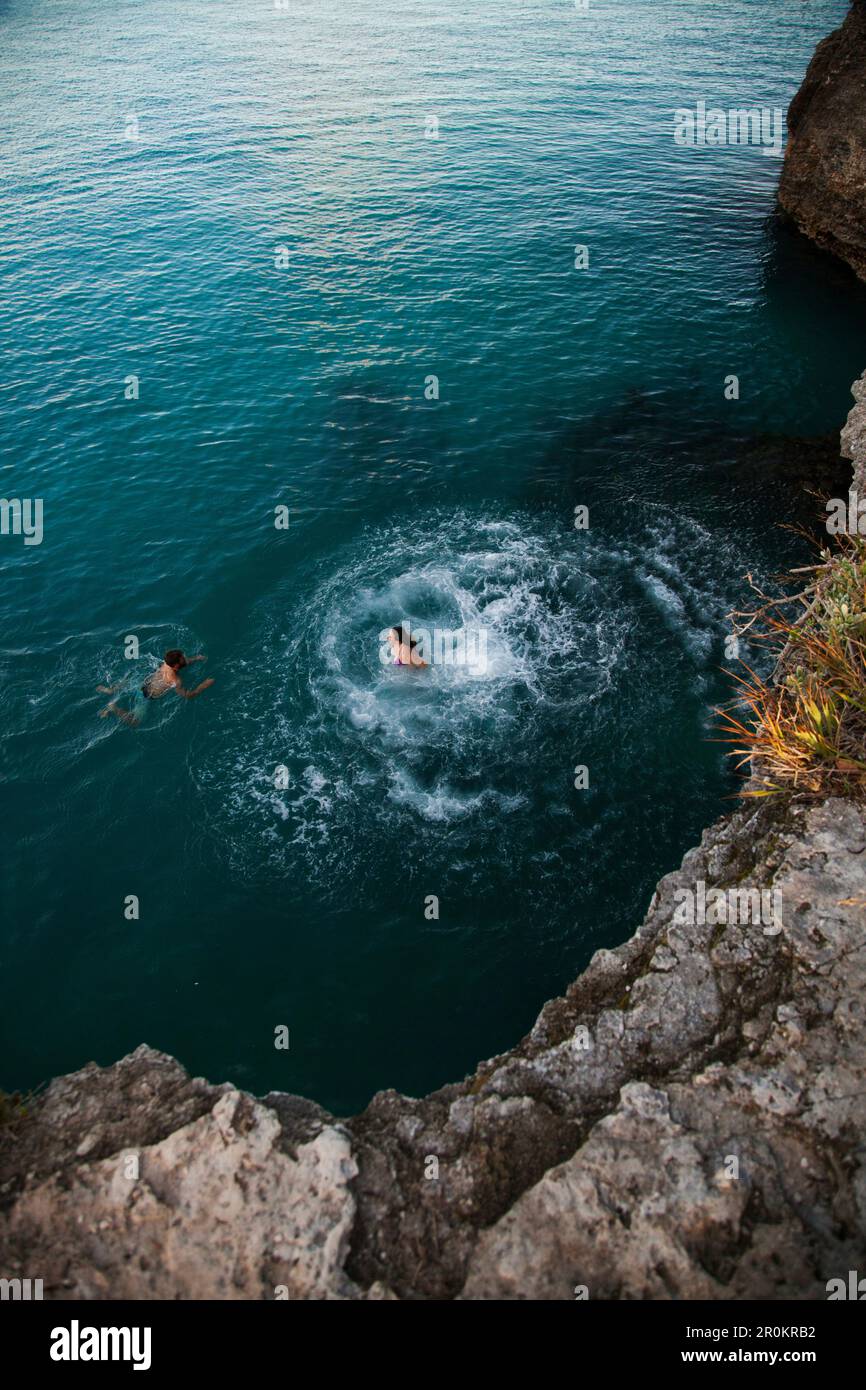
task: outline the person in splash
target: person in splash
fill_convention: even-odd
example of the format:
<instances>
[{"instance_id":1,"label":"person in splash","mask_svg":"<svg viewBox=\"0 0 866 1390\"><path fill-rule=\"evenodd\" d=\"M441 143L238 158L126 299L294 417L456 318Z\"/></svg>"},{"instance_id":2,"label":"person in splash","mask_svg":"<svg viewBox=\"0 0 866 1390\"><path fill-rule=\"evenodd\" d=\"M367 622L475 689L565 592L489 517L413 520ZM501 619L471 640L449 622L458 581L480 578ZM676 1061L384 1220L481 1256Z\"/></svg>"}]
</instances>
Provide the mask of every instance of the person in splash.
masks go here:
<instances>
[{"instance_id":1,"label":"person in splash","mask_svg":"<svg viewBox=\"0 0 866 1390\"><path fill-rule=\"evenodd\" d=\"M427 662L422 659L417 651L418 641L412 637L407 625L402 623L388 630L387 638L391 651L394 665L415 667L417 668L429 666Z\"/></svg>"}]
</instances>

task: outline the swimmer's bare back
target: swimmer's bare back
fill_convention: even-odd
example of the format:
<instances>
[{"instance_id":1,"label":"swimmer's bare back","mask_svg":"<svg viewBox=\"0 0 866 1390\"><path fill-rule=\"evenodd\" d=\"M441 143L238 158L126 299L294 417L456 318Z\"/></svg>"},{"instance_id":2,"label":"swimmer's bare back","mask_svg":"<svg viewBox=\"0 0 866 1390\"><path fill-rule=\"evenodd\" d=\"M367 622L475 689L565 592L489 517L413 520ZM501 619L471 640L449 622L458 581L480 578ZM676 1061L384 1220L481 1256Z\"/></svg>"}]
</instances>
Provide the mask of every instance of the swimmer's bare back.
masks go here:
<instances>
[{"instance_id":1,"label":"swimmer's bare back","mask_svg":"<svg viewBox=\"0 0 866 1390\"><path fill-rule=\"evenodd\" d=\"M173 660L165 659L156 671L149 675L135 697L135 704L133 710L122 710L114 700L103 709L99 711L99 717L104 718L111 714L133 727L141 723L146 701L160 698L172 689L185 700L192 700L214 684L214 678L207 678L191 691L185 688L179 674L180 670L194 662L207 660L203 653L187 659L180 651L167 654ZM113 693L119 686L110 687L100 686L98 690L104 693Z\"/></svg>"},{"instance_id":2,"label":"swimmer's bare back","mask_svg":"<svg viewBox=\"0 0 866 1390\"><path fill-rule=\"evenodd\" d=\"M172 689L185 699L193 699L214 683L214 678L209 678L203 681L192 691L185 688L178 672L165 662L145 680L142 691L147 698L159 698ZM207 660L203 654L186 659L186 664Z\"/></svg>"}]
</instances>

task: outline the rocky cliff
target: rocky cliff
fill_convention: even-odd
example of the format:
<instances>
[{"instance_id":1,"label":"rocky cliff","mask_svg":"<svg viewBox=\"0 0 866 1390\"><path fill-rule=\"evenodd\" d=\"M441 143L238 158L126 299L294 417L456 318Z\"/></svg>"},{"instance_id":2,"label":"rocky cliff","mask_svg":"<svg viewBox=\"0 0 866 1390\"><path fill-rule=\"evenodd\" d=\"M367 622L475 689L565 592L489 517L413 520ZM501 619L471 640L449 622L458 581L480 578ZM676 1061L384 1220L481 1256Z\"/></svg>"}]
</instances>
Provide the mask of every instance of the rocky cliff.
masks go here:
<instances>
[{"instance_id":1,"label":"rocky cliff","mask_svg":"<svg viewBox=\"0 0 866 1390\"><path fill-rule=\"evenodd\" d=\"M823 248L844 259L862 279L866 279L866 0L855 0L844 24L818 46L803 84L788 112L788 140L779 191L779 202L801 230Z\"/></svg>"},{"instance_id":2,"label":"rocky cliff","mask_svg":"<svg viewBox=\"0 0 866 1390\"><path fill-rule=\"evenodd\" d=\"M754 801L716 824L661 884L636 935L616 951L601 950L563 998L547 1003L531 1033L510 1052L482 1063L473 1076L419 1100L384 1091L359 1116L340 1122L310 1102L280 1093L260 1098L188 1077L177 1062L144 1046L110 1068L89 1067L54 1081L34 1103L0 1127L0 1273L41 1280L52 1298L572 1299L576 1290L593 1298L825 1298L827 1281L866 1265L866 808L850 801ZM866 373L842 438L860 488L866 490Z\"/></svg>"}]
</instances>

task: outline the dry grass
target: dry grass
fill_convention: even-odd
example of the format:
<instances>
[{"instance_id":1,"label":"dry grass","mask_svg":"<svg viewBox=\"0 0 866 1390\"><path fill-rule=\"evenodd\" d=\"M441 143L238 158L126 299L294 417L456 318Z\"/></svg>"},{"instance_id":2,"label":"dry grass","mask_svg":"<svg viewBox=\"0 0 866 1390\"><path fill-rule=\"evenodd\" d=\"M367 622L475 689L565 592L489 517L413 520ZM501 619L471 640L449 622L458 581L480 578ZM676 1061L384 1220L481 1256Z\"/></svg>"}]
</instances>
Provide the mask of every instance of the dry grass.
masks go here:
<instances>
[{"instance_id":1,"label":"dry grass","mask_svg":"<svg viewBox=\"0 0 866 1390\"><path fill-rule=\"evenodd\" d=\"M794 791L817 797L831 793L866 799L866 539L841 536L838 550L822 552L821 562L810 570L815 581L798 595L768 601L755 613L734 615L751 640L766 644L777 657L773 683L767 683L744 664L745 676L737 676L738 699L719 713L723 741L735 744L731 754L740 758L737 766L750 765L756 782L742 793L746 796L770 796ZM800 605L800 617L793 620L781 615L791 604Z\"/></svg>"}]
</instances>

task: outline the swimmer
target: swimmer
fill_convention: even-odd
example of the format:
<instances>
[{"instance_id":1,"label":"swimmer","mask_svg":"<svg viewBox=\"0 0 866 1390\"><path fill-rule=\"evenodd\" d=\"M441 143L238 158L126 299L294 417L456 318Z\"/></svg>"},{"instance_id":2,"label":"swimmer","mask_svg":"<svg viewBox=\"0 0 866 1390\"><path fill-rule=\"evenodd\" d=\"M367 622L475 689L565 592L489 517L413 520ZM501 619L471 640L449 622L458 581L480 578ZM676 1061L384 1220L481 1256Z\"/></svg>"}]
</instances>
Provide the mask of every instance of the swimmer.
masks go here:
<instances>
[{"instance_id":1,"label":"swimmer","mask_svg":"<svg viewBox=\"0 0 866 1390\"><path fill-rule=\"evenodd\" d=\"M129 725L134 727L140 724L147 710L147 701L159 698L172 689L184 699L190 700L195 698L214 683L214 678L207 678L192 690L186 690L178 672L193 663L207 660L203 653L189 658L180 650L173 649L166 653L163 661L159 668L148 676L139 690L135 692L132 709L124 710L118 707L117 702L112 701L99 712L99 718L106 718L110 713ZM100 686L96 688L103 693L111 693L122 688L121 684L112 687Z\"/></svg>"},{"instance_id":2,"label":"swimmer","mask_svg":"<svg viewBox=\"0 0 866 1390\"><path fill-rule=\"evenodd\" d=\"M425 667L429 664L422 660L416 649L418 644L417 640L411 636L407 625L401 624L390 629L387 636L391 651L394 665L420 667Z\"/></svg>"}]
</instances>

